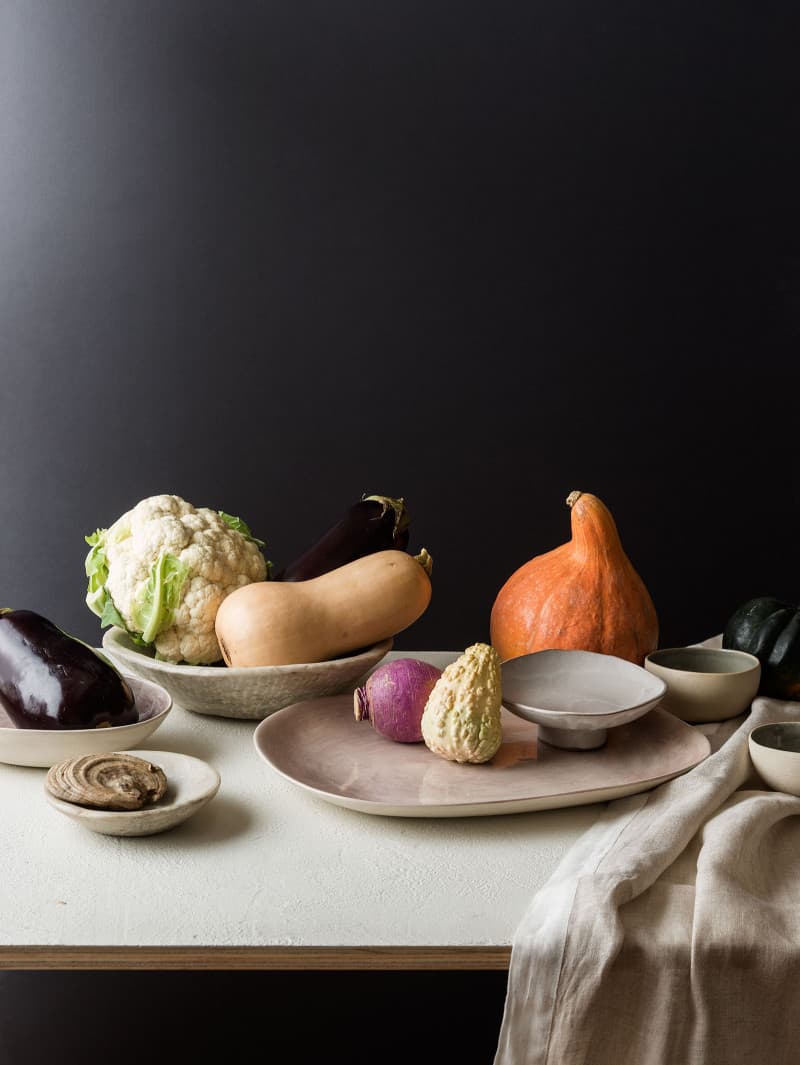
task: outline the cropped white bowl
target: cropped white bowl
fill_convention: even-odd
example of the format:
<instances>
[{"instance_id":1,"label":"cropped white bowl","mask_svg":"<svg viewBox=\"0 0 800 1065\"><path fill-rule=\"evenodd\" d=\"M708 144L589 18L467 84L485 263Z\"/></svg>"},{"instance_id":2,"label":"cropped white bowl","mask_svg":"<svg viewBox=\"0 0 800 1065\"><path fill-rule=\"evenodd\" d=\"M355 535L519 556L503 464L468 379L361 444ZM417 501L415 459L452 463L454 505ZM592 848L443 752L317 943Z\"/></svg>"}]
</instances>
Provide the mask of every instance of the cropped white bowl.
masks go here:
<instances>
[{"instance_id":1,"label":"cropped white bowl","mask_svg":"<svg viewBox=\"0 0 800 1065\"><path fill-rule=\"evenodd\" d=\"M132 724L91 729L68 729L60 730L17 728L13 726L4 711L0 707L0 762L17 765L46 768L71 758L86 754L128 750L140 746L163 722L173 704L169 692L160 685L125 672L126 680L131 684L140 720Z\"/></svg>"},{"instance_id":2,"label":"cropped white bowl","mask_svg":"<svg viewBox=\"0 0 800 1065\"><path fill-rule=\"evenodd\" d=\"M352 656L315 663L239 668L181 665L160 661L136 646L120 628L111 628L103 636L103 649L119 667L136 673L163 686L179 706L200 714L233 718L260 720L286 706L309 699L342 693L376 665L392 648L391 638Z\"/></svg>"},{"instance_id":3,"label":"cropped white bowl","mask_svg":"<svg viewBox=\"0 0 800 1065\"><path fill-rule=\"evenodd\" d=\"M749 750L752 762L764 782L774 789L796 796L800 796L800 722L778 722L765 724L757 727L750 732L748 739Z\"/></svg>"}]
</instances>

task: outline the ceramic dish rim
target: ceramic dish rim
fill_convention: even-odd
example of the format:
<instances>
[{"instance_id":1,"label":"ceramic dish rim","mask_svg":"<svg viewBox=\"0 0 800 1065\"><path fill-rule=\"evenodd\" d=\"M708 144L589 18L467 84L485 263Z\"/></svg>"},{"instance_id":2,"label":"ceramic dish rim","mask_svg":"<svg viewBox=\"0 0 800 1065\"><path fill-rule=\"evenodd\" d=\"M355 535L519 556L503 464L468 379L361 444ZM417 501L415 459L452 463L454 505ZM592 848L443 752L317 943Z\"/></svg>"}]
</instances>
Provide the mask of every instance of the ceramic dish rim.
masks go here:
<instances>
[{"instance_id":1,"label":"ceramic dish rim","mask_svg":"<svg viewBox=\"0 0 800 1065\"><path fill-rule=\"evenodd\" d=\"M173 700L171 695L165 687L152 680L121 670L118 671L133 688L139 685L149 685L166 698L166 707L146 718L137 720L126 725L112 725L104 728L72 729L50 729L20 728L8 726L0 726L0 738L7 734L55 737L60 736L67 736L96 735L100 732L117 735L136 728L156 722L160 722L169 713L173 706ZM134 689L135 700L137 694Z\"/></svg>"},{"instance_id":2,"label":"ceramic dish rim","mask_svg":"<svg viewBox=\"0 0 800 1065\"><path fill-rule=\"evenodd\" d=\"M623 714L629 713L649 705L653 708L661 701L666 693L666 684L662 681L664 688L660 693L635 704L594 714L583 711L565 710L552 710L512 701L503 698L502 705L517 716L521 716L512 707L520 707L526 711L544 715L549 715L559 719L571 717L582 718L587 721L598 720L603 720ZM601 728L608 727L600 725Z\"/></svg>"},{"instance_id":3,"label":"ceramic dish rim","mask_svg":"<svg viewBox=\"0 0 800 1065\"><path fill-rule=\"evenodd\" d=\"M137 820L150 819L157 814L172 810L177 812L194 803L201 800L209 801L215 797L221 787L221 776L214 766L200 758L177 751L146 751L138 748L124 753L133 753L137 756L144 754L151 754L155 756L152 760L157 763L159 754L174 755L200 763L213 774L214 784L212 789L185 799L178 807L174 802L165 804L156 803L134 810L117 810L93 808L76 803L70 803L53 795L43 786L45 796L49 804L67 816L103 821L120 815L133 814Z\"/></svg>"},{"instance_id":4,"label":"ceramic dish rim","mask_svg":"<svg viewBox=\"0 0 800 1065\"><path fill-rule=\"evenodd\" d=\"M288 775L273 762L260 747L258 741L258 734L261 728L281 714L302 704L296 703L286 707L260 722L253 734L253 743L260 758L284 779L323 799L332 798L350 799L377 808L386 807L412 810L430 808L445 810L454 810L472 806L486 807L528 801L524 799L492 799L482 800L478 803L473 802L451 803L421 803L414 807L398 806L369 799L362 799L356 796L349 796L322 790ZM568 795L579 795L594 792L596 788L585 788L577 791L561 792L546 797L558 799ZM710 742L706 736L709 748L706 755L682 773L688 772L710 755ZM666 778L662 774L648 779L642 783L660 782ZM586 750L587 755L594 752ZM653 713L658 709L653 707ZM402 814L400 816L415 816ZM675 779L671 776L666 779Z\"/></svg>"},{"instance_id":5,"label":"ceramic dish rim","mask_svg":"<svg viewBox=\"0 0 800 1065\"><path fill-rule=\"evenodd\" d=\"M558 727L557 722L567 719L579 719L584 723L572 729L565 725L570 731L599 731L621 726L626 723L632 723L637 717L632 718L631 722L623 722L618 725L613 724L613 719L621 715L630 715L642 709L641 717L657 707L666 693L666 691L634 705L593 714L582 711L550 710L538 707L530 707L525 704L513 703L505 699L501 700L503 707L516 716L532 723L539 724L541 723L525 715L533 713L549 719L544 727ZM521 707L519 711L513 707Z\"/></svg>"},{"instance_id":6,"label":"ceramic dish rim","mask_svg":"<svg viewBox=\"0 0 800 1065\"><path fill-rule=\"evenodd\" d=\"M125 656L142 660L147 667L171 676L206 677L236 676L240 677L270 677L302 668L326 667L341 663L356 663L361 657L370 658L382 648L381 658L391 651L394 642L392 636L348 656L323 660L319 662L243 667L227 667L223 665L196 665L165 662L138 651L122 645L121 650L115 634L128 635L116 625L104 632L102 643L103 650L112 655L116 654L125 662Z\"/></svg>"},{"instance_id":7,"label":"ceramic dish rim","mask_svg":"<svg viewBox=\"0 0 800 1065\"><path fill-rule=\"evenodd\" d=\"M717 678L745 676L761 666L761 662L755 655L735 648L711 647L701 647L689 645L682 647L659 648L645 657L645 663L650 662L662 669L669 670L675 674ZM700 657L705 657L705 652L716 654L721 653L742 656L750 661L748 667L740 670L722 672L718 671L691 670L683 669L652 660L653 655L672 652L681 652L700 653Z\"/></svg>"},{"instance_id":8,"label":"ceramic dish rim","mask_svg":"<svg viewBox=\"0 0 800 1065\"><path fill-rule=\"evenodd\" d=\"M543 806L539 798L505 799L484 800L461 805L445 804L409 806L403 805L388 806L378 805L372 800L346 796L339 796L321 791L287 777L288 781L320 801L360 814L419 820L440 820L488 816L513 816L523 813L531 814L553 812L597 804L606 804L617 799L652 790L690 772L709 756L710 750L703 757L677 772L651 778L638 782L634 790L629 790L630 785L623 785L619 791L616 786L547 795ZM614 791L612 796L604 798L592 798L588 803L579 801L582 795L603 794ZM574 801L560 802L565 796L575 797ZM442 811L432 815L429 810Z\"/></svg>"},{"instance_id":9,"label":"ceramic dish rim","mask_svg":"<svg viewBox=\"0 0 800 1065\"><path fill-rule=\"evenodd\" d=\"M748 741L761 750L775 753L781 755L790 755L800 757L800 749L796 750L786 750L770 746L759 741L755 734L763 729L777 725L789 725L796 726L800 731L800 718L791 720L771 721L763 722L753 727L748 734Z\"/></svg>"}]
</instances>

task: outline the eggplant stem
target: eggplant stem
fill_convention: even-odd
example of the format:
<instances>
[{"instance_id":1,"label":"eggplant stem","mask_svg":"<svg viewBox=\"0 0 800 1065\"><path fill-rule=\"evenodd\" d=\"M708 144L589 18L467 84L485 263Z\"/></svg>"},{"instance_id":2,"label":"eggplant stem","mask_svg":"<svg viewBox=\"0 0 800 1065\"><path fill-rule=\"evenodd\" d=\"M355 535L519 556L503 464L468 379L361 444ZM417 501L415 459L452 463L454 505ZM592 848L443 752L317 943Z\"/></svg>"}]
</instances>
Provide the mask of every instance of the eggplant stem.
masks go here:
<instances>
[{"instance_id":1,"label":"eggplant stem","mask_svg":"<svg viewBox=\"0 0 800 1065\"><path fill-rule=\"evenodd\" d=\"M362 495L362 501L374 501L378 502L382 505L381 518L390 507L394 511L395 518L393 530L393 536L396 537L398 533L403 532L409 525L410 521L403 497L397 498L376 495Z\"/></svg>"}]
</instances>

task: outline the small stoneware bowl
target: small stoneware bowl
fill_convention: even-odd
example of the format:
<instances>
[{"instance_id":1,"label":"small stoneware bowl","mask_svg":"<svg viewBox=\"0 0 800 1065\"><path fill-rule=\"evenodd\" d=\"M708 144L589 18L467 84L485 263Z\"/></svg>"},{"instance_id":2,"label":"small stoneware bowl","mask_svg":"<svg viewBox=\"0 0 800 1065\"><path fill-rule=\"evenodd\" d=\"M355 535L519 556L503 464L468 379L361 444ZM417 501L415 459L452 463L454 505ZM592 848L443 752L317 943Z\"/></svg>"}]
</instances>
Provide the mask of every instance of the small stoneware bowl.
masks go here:
<instances>
[{"instance_id":1,"label":"small stoneware bowl","mask_svg":"<svg viewBox=\"0 0 800 1065\"><path fill-rule=\"evenodd\" d=\"M721 721L737 716L749 707L758 690L761 670L759 659L747 653L730 649L699 647L682 647L657 650L646 657L644 668L667 683L667 691L661 706L683 720L692 723Z\"/></svg>"},{"instance_id":2,"label":"small stoneware bowl","mask_svg":"<svg viewBox=\"0 0 800 1065\"><path fill-rule=\"evenodd\" d=\"M760 776L771 788L796 796L800 796L800 722L781 722L760 725L751 731L748 740L751 759Z\"/></svg>"},{"instance_id":3,"label":"small stoneware bowl","mask_svg":"<svg viewBox=\"0 0 800 1065\"><path fill-rule=\"evenodd\" d=\"M163 723L172 706L172 700L167 690L159 684L125 673L126 680L130 683L139 715L139 721L128 725L89 729L30 729L14 727L0 706L0 762L17 765L45 768L79 755L128 750L141 744Z\"/></svg>"},{"instance_id":4,"label":"small stoneware bowl","mask_svg":"<svg viewBox=\"0 0 800 1065\"><path fill-rule=\"evenodd\" d=\"M160 801L138 810L127 811L95 809L64 801L45 791L46 798L50 805L66 816L99 834L131 837L153 835L176 826L195 814L215 796L220 786L220 777L216 770L205 761L179 753L153 750L135 750L130 752L161 767L167 778L167 792Z\"/></svg>"},{"instance_id":5,"label":"small stoneware bowl","mask_svg":"<svg viewBox=\"0 0 800 1065\"><path fill-rule=\"evenodd\" d=\"M509 660L502 665L503 705L514 714L539 725L539 738L551 746L579 750L592 750L606 743L608 729L634 721L658 704L667 688L664 683L633 663L613 656L586 651L553 649L533 653Z\"/></svg>"},{"instance_id":6,"label":"small stoneware bowl","mask_svg":"<svg viewBox=\"0 0 800 1065\"><path fill-rule=\"evenodd\" d=\"M344 692L372 668L390 651L393 641L389 639L355 655L316 663L240 668L181 665L160 661L135 645L120 628L111 628L103 635L103 650L120 667L163 685L178 705L195 713L232 718L260 720L288 705L310 699Z\"/></svg>"}]
</instances>

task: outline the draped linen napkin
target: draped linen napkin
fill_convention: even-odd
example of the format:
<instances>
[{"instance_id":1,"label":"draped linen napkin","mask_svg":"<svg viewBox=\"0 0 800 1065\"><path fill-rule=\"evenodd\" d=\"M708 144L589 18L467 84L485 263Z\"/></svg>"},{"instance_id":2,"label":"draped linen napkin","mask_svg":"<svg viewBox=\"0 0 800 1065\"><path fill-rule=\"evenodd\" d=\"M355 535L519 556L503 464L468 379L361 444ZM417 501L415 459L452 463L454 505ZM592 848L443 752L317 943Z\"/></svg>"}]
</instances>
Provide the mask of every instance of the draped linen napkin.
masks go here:
<instances>
[{"instance_id":1,"label":"draped linen napkin","mask_svg":"<svg viewBox=\"0 0 800 1065\"><path fill-rule=\"evenodd\" d=\"M706 729L713 753L694 770L652 791L613 802L597 823L576 843L530 905L514 938L505 1010L495 1065L794 1065L800 1062L800 799L764 789L749 763L748 732L761 723L800 719L800 703L757 698L748 714Z\"/></svg>"}]
</instances>

